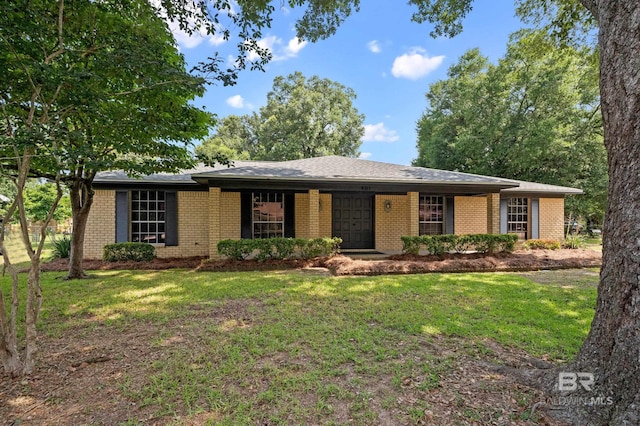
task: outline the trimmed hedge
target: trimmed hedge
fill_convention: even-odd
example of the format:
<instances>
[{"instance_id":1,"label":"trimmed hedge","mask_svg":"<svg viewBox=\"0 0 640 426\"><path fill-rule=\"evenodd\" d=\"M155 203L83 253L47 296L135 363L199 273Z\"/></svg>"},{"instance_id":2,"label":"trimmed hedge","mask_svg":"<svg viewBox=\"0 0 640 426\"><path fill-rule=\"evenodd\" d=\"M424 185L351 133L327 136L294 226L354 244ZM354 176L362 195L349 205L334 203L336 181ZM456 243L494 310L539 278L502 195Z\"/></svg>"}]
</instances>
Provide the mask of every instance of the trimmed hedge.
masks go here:
<instances>
[{"instance_id":1,"label":"trimmed hedge","mask_svg":"<svg viewBox=\"0 0 640 426\"><path fill-rule=\"evenodd\" d=\"M103 249L103 260L111 262L122 261L134 261L138 262L145 261L151 261L156 257L155 248L153 245L147 243L137 242L128 242L124 243L117 243L105 245Z\"/></svg>"},{"instance_id":2,"label":"trimmed hedge","mask_svg":"<svg viewBox=\"0 0 640 426\"><path fill-rule=\"evenodd\" d=\"M513 252L518 239L517 235L513 234L479 234L459 235L447 234L441 235L403 236L401 239L403 243L403 253L408 254L418 255L421 249L432 255L440 255L451 252L461 253L472 250L482 253Z\"/></svg>"},{"instance_id":3,"label":"trimmed hedge","mask_svg":"<svg viewBox=\"0 0 640 426\"><path fill-rule=\"evenodd\" d=\"M556 250L561 249L561 244L558 240L548 239L531 239L523 242L523 248L532 250L537 249L541 249Z\"/></svg>"},{"instance_id":4,"label":"trimmed hedge","mask_svg":"<svg viewBox=\"0 0 640 426\"><path fill-rule=\"evenodd\" d=\"M310 239L296 238L270 238L262 239L221 240L217 245L219 254L223 256L238 260L243 260L254 254L255 260L264 261L270 259L279 259L296 258L309 259L321 256L331 256L338 253L342 242L341 238L314 238Z\"/></svg>"}]
</instances>

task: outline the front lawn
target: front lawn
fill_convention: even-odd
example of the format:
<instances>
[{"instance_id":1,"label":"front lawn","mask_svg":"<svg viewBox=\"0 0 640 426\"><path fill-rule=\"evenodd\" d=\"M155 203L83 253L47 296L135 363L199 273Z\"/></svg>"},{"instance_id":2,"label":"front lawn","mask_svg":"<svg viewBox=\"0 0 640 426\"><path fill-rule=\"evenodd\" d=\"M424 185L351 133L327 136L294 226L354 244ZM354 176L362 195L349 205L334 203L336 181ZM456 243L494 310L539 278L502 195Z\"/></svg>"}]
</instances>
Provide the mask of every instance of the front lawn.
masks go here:
<instances>
[{"instance_id":1,"label":"front lawn","mask_svg":"<svg viewBox=\"0 0 640 426\"><path fill-rule=\"evenodd\" d=\"M299 272L241 273L202 273L174 271L97 271L94 279L64 282L61 273L43 274L44 297L38 373L26 381L3 381L0 393L8 403L0 407L2 418L46 423L107 424L346 424L466 424L498 421L537 425L538 415L529 419L530 408L542 395L486 368L484 361L523 365L529 355L558 363L573 357L587 334L595 305L597 273L589 270L564 271L555 282L551 271L522 275L505 273L420 275L341 278Z\"/></svg>"}]
</instances>

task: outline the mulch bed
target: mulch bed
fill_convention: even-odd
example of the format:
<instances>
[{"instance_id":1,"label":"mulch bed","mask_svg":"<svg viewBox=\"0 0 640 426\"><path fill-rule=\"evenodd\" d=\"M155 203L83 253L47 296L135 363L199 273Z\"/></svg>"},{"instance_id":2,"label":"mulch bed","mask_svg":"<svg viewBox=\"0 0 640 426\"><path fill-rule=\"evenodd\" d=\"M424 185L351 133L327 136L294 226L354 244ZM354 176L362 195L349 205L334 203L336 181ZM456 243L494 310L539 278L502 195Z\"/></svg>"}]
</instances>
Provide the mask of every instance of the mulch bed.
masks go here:
<instances>
[{"instance_id":1,"label":"mulch bed","mask_svg":"<svg viewBox=\"0 0 640 426\"><path fill-rule=\"evenodd\" d=\"M511 253L483 254L474 253L464 254L449 254L437 256L398 255L379 260L361 260L342 255L330 258L273 260L261 262L254 260L210 260L200 257L155 259L150 262L107 262L100 260L88 260L83 263L86 270L159 270L179 268L200 271L263 271L325 267L334 275L367 275L406 274L440 272L481 272L504 271L523 271L596 267L601 266L601 253L593 250L522 250ZM68 264L66 260L59 259L42 265L42 271L65 271Z\"/></svg>"}]
</instances>

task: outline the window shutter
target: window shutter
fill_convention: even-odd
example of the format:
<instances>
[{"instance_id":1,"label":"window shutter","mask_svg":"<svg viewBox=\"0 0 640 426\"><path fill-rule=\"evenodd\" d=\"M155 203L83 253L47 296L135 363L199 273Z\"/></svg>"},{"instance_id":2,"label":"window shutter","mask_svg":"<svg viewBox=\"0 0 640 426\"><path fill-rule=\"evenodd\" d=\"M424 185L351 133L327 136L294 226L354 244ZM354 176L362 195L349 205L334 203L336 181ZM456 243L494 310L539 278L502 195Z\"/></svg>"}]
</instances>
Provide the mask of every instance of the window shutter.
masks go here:
<instances>
[{"instance_id":1,"label":"window shutter","mask_svg":"<svg viewBox=\"0 0 640 426\"><path fill-rule=\"evenodd\" d=\"M116 199L116 208L115 215L116 224L115 243L127 242L129 239L129 214L128 191L116 191L115 195Z\"/></svg>"},{"instance_id":2,"label":"window shutter","mask_svg":"<svg viewBox=\"0 0 640 426\"><path fill-rule=\"evenodd\" d=\"M454 225L454 219L455 215L454 208L455 210L454 203L454 197L447 197L446 200L445 212L446 216L445 221L445 234L455 234Z\"/></svg>"},{"instance_id":3,"label":"window shutter","mask_svg":"<svg viewBox=\"0 0 640 426\"><path fill-rule=\"evenodd\" d=\"M508 214L508 200L506 199L501 199L500 202L500 233L502 234L506 234L507 232Z\"/></svg>"},{"instance_id":4,"label":"window shutter","mask_svg":"<svg viewBox=\"0 0 640 426\"><path fill-rule=\"evenodd\" d=\"M178 211L177 192L165 192L165 246L178 246Z\"/></svg>"},{"instance_id":5,"label":"window shutter","mask_svg":"<svg viewBox=\"0 0 640 426\"><path fill-rule=\"evenodd\" d=\"M241 239L251 239L253 234L252 229L252 192L241 192Z\"/></svg>"},{"instance_id":6,"label":"window shutter","mask_svg":"<svg viewBox=\"0 0 640 426\"><path fill-rule=\"evenodd\" d=\"M531 235L528 237L534 239L539 239L539 199L531 199Z\"/></svg>"},{"instance_id":7,"label":"window shutter","mask_svg":"<svg viewBox=\"0 0 640 426\"><path fill-rule=\"evenodd\" d=\"M293 193L288 193L284 195L284 237L295 237L295 197Z\"/></svg>"}]
</instances>

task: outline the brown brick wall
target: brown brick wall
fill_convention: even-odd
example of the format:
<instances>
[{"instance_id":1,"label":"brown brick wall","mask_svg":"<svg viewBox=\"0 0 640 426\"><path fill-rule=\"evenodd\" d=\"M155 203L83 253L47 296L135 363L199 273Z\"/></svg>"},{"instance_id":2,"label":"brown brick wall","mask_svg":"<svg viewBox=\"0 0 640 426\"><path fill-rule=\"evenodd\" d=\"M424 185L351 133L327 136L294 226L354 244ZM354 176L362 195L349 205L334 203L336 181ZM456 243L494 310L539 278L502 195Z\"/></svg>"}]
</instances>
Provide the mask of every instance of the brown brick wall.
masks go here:
<instances>
[{"instance_id":1,"label":"brown brick wall","mask_svg":"<svg viewBox=\"0 0 640 426\"><path fill-rule=\"evenodd\" d=\"M408 236L419 236L419 192L407 192L408 201L408 205L409 231Z\"/></svg>"},{"instance_id":2,"label":"brown brick wall","mask_svg":"<svg viewBox=\"0 0 640 426\"><path fill-rule=\"evenodd\" d=\"M332 237L332 194L320 194L319 197L320 202L319 221L319 237Z\"/></svg>"},{"instance_id":3,"label":"brown brick wall","mask_svg":"<svg viewBox=\"0 0 640 426\"><path fill-rule=\"evenodd\" d=\"M217 248L217 244L221 239L221 222L220 217L221 189L218 187L210 187L208 195L208 207L209 213L208 217L209 223L209 254L210 258L218 258L219 256Z\"/></svg>"},{"instance_id":4,"label":"brown brick wall","mask_svg":"<svg viewBox=\"0 0 640 426\"><path fill-rule=\"evenodd\" d=\"M87 259L101 259L103 254L103 249L104 245L115 242L115 190L95 190L93 203L89 214L85 236L84 257Z\"/></svg>"},{"instance_id":5,"label":"brown brick wall","mask_svg":"<svg viewBox=\"0 0 640 426\"><path fill-rule=\"evenodd\" d=\"M241 198L239 192L221 192L220 199L220 239L241 239Z\"/></svg>"},{"instance_id":6,"label":"brown brick wall","mask_svg":"<svg viewBox=\"0 0 640 426\"><path fill-rule=\"evenodd\" d=\"M294 198L295 200L295 236L298 238L309 238L310 234L309 229L309 193L296 193Z\"/></svg>"},{"instance_id":7,"label":"brown brick wall","mask_svg":"<svg viewBox=\"0 0 640 426\"><path fill-rule=\"evenodd\" d=\"M491 193L487 195L487 233L492 234L500 234L500 193Z\"/></svg>"},{"instance_id":8,"label":"brown brick wall","mask_svg":"<svg viewBox=\"0 0 640 426\"><path fill-rule=\"evenodd\" d=\"M402 242L400 237L409 235L411 229L410 222L412 214L409 210L410 204L410 196L404 195L389 195L379 194L375 196L375 249L383 251L396 251L402 249ZM387 200L391 201L391 209L385 212L385 203Z\"/></svg>"},{"instance_id":9,"label":"brown brick wall","mask_svg":"<svg viewBox=\"0 0 640 426\"><path fill-rule=\"evenodd\" d=\"M308 234L309 238L316 238L320 236L320 226L319 203L319 191L315 189L313 190L309 190L308 194L309 198L308 200L309 204L308 208L309 216L309 227Z\"/></svg>"},{"instance_id":10,"label":"brown brick wall","mask_svg":"<svg viewBox=\"0 0 640 426\"><path fill-rule=\"evenodd\" d=\"M553 239L562 240L564 235L563 231L564 225L564 198L539 198L539 237L542 239Z\"/></svg>"},{"instance_id":11,"label":"brown brick wall","mask_svg":"<svg viewBox=\"0 0 640 426\"><path fill-rule=\"evenodd\" d=\"M454 228L455 234L461 235L466 234L483 234L487 232L487 197L481 197L455 196L454 201Z\"/></svg>"},{"instance_id":12,"label":"brown brick wall","mask_svg":"<svg viewBox=\"0 0 640 426\"><path fill-rule=\"evenodd\" d=\"M205 192L181 191L177 193L178 199L178 246L164 247L160 246L156 247L157 256L162 258L171 257L205 256L209 255L208 226L209 226L207 209L209 194ZM85 259L101 259L104 245L115 243L115 190L95 190L94 200L88 220L85 238Z\"/></svg>"},{"instance_id":13,"label":"brown brick wall","mask_svg":"<svg viewBox=\"0 0 640 426\"><path fill-rule=\"evenodd\" d=\"M178 246L156 247L157 256L161 258L176 257L209 256L209 242L208 238L209 232L208 210L209 192L181 191L177 193L178 203Z\"/></svg>"}]
</instances>

